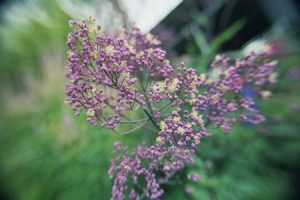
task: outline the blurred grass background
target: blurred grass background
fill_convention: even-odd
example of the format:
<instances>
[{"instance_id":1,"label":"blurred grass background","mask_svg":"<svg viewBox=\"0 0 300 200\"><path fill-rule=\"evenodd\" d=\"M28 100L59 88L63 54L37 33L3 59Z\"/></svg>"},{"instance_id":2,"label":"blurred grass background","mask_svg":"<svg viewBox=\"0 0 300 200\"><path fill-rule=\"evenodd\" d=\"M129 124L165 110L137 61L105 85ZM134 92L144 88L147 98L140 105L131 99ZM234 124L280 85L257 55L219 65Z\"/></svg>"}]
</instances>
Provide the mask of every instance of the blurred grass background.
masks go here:
<instances>
[{"instance_id":1,"label":"blurred grass background","mask_svg":"<svg viewBox=\"0 0 300 200\"><path fill-rule=\"evenodd\" d=\"M114 135L107 130L90 126L83 117L75 117L70 108L63 104L65 96L64 91L65 85L64 68L66 45L66 38L69 28L67 24L68 20L74 18L74 14L68 10L58 1L11 1L1 7L0 45L0 82L1 86L0 145L0 199L110 199L111 183L107 174L113 141L120 140L132 146L136 144L145 133L141 130L131 136L123 137ZM282 28L282 23L276 24L264 29L259 32L251 28L252 19L241 14L219 30L212 31L211 26L220 22L219 11L227 8L229 2L220 0L210 4L207 1L186 1L160 24L173 32L173 38L164 43L175 63L179 60L185 60L191 66L197 66L198 71L203 71L214 55L219 52L227 52L233 55L242 55L241 50L247 42L262 39L266 40L279 39L285 44L285 51L279 57L279 82L272 89L274 96L268 101L262 101L259 105L268 120L257 128L245 125L236 126L232 134L226 135L216 129L213 137L205 138L199 147L205 158L197 161L198 168L190 169L201 174L201 183L192 185L194 191L192 196L185 196L183 186L167 188L165 199L283 199L299 199L300 173L300 100L300 62L298 36L292 29L284 29L278 33L278 28ZM195 8L194 2L201 4L201 10L190 10L191 18L180 9ZM78 0L77 3L103 5L109 1L90 1L84 3ZM249 38L241 40L247 33ZM161 36L164 30L160 30ZM117 9L114 14L118 14ZM244 33L241 37L240 32Z\"/></svg>"},{"instance_id":2,"label":"blurred grass background","mask_svg":"<svg viewBox=\"0 0 300 200\"><path fill-rule=\"evenodd\" d=\"M1 199L110 199L111 183L107 174L113 149L113 142L121 139L104 129L92 127L85 121L84 117L75 117L69 107L64 104L66 81L64 77L67 34L70 30L67 22L73 17L56 1L26 1L13 3L9 7L2 8L3 12L1 19L0 42L1 42L0 69L1 94L0 155ZM134 143L136 136L122 138L125 143Z\"/></svg>"}]
</instances>

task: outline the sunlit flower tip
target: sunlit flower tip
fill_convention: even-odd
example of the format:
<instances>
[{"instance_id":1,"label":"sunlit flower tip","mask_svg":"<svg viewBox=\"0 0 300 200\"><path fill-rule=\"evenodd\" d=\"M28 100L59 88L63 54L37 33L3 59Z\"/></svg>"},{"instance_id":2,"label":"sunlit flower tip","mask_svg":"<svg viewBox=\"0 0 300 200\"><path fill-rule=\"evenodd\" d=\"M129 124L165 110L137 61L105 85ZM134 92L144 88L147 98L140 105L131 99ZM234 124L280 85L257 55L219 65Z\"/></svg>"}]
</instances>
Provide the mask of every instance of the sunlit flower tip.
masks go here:
<instances>
[{"instance_id":1,"label":"sunlit flower tip","mask_svg":"<svg viewBox=\"0 0 300 200\"><path fill-rule=\"evenodd\" d=\"M217 56L216 54L214 61L217 62L221 61L223 58L222 56L218 54Z\"/></svg>"},{"instance_id":2,"label":"sunlit flower tip","mask_svg":"<svg viewBox=\"0 0 300 200\"><path fill-rule=\"evenodd\" d=\"M108 56L112 56L114 54L115 50L113 46L109 45L105 48L105 52Z\"/></svg>"},{"instance_id":3,"label":"sunlit flower tip","mask_svg":"<svg viewBox=\"0 0 300 200\"><path fill-rule=\"evenodd\" d=\"M160 124L160 128L162 131L166 130L167 126L165 122L163 121L161 121Z\"/></svg>"},{"instance_id":4,"label":"sunlit flower tip","mask_svg":"<svg viewBox=\"0 0 300 200\"><path fill-rule=\"evenodd\" d=\"M125 170L129 170L131 168L127 165L125 165L124 168Z\"/></svg>"},{"instance_id":5,"label":"sunlit flower tip","mask_svg":"<svg viewBox=\"0 0 300 200\"><path fill-rule=\"evenodd\" d=\"M200 114L195 110L193 110L191 114L193 116L191 117L198 118L198 114Z\"/></svg>"},{"instance_id":6,"label":"sunlit flower tip","mask_svg":"<svg viewBox=\"0 0 300 200\"><path fill-rule=\"evenodd\" d=\"M196 89L197 84L193 81L190 83L193 89Z\"/></svg>"},{"instance_id":7,"label":"sunlit flower tip","mask_svg":"<svg viewBox=\"0 0 300 200\"><path fill-rule=\"evenodd\" d=\"M161 42L155 38L151 33L147 33L146 35L146 39L152 44L157 45Z\"/></svg>"},{"instance_id":8,"label":"sunlit flower tip","mask_svg":"<svg viewBox=\"0 0 300 200\"><path fill-rule=\"evenodd\" d=\"M151 48L147 50L147 52L149 55L153 55L154 50L152 49L154 48Z\"/></svg>"},{"instance_id":9,"label":"sunlit flower tip","mask_svg":"<svg viewBox=\"0 0 300 200\"><path fill-rule=\"evenodd\" d=\"M82 27L86 25L86 22L82 21L79 21L79 26Z\"/></svg>"},{"instance_id":10,"label":"sunlit flower tip","mask_svg":"<svg viewBox=\"0 0 300 200\"><path fill-rule=\"evenodd\" d=\"M219 81L220 77L220 76L222 73L222 69L220 68L214 68L211 73L208 80L206 82L210 84L211 83Z\"/></svg>"},{"instance_id":11,"label":"sunlit flower tip","mask_svg":"<svg viewBox=\"0 0 300 200\"><path fill-rule=\"evenodd\" d=\"M166 65L170 65L170 61L166 59L165 61L164 59L164 64Z\"/></svg>"},{"instance_id":12,"label":"sunlit flower tip","mask_svg":"<svg viewBox=\"0 0 300 200\"><path fill-rule=\"evenodd\" d=\"M137 53L136 54L136 59L140 59L144 54L144 53L145 52L141 51Z\"/></svg>"},{"instance_id":13,"label":"sunlit flower tip","mask_svg":"<svg viewBox=\"0 0 300 200\"><path fill-rule=\"evenodd\" d=\"M219 98L218 95L217 96L216 94L212 96L212 100L215 102L218 101Z\"/></svg>"},{"instance_id":14,"label":"sunlit flower tip","mask_svg":"<svg viewBox=\"0 0 300 200\"><path fill-rule=\"evenodd\" d=\"M180 126L177 130L179 135L181 135L182 136L185 132L185 130L181 127Z\"/></svg>"},{"instance_id":15,"label":"sunlit flower tip","mask_svg":"<svg viewBox=\"0 0 300 200\"><path fill-rule=\"evenodd\" d=\"M74 56L74 52L72 51L67 51L68 58L69 57L70 57Z\"/></svg>"},{"instance_id":16,"label":"sunlit flower tip","mask_svg":"<svg viewBox=\"0 0 300 200\"><path fill-rule=\"evenodd\" d=\"M120 66L124 68L127 66L127 61L123 60L123 62L122 60Z\"/></svg>"},{"instance_id":17,"label":"sunlit flower tip","mask_svg":"<svg viewBox=\"0 0 300 200\"><path fill-rule=\"evenodd\" d=\"M190 95L192 99L195 99L196 98L196 94L193 93Z\"/></svg>"},{"instance_id":18,"label":"sunlit flower tip","mask_svg":"<svg viewBox=\"0 0 300 200\"><path fill-rule=\"evenodd\" d=\"M128 72L121 72L121 75L120 76L125 79L130 77L130 73Z\"/></svg>"},{"instance_id":19,"label":"sunlit flower tip","mask_svg":"<svg viewBox=\"0 0 300 200\"><path fill-rule=\"evenodd\" d=\"M200 74L199 77L200 81L205 81L206 79L206 74Z\"/></svg>"},{"instance_id":20,"label":"sunlit flower tip","mask_svg":"<svg viewBox=\"0 0 300 200\"><path fill-rule=\"evenodd\" d=\"M188 101L190 105L194 105L196 103L196 99L194 98L192 99L191 99Z\"/></svg>"},{"instance_id":21,"label":"sunlit flower tip","mask_svg":"<svg viewBox=\"0 0 300 200\"><path fill-rule=\"evenodd\" d=\"M198 119L199 124L203 124L204 122L203 117L204 116L200 115L199 114Z\"/></svg>"},{"instance_id":22,"label":"sunlit flower tip","mask_svg":"<svg viewBox=\"0 0 300 200\"><path fill-rule=\"evenodd\" d=\"M162 144L163 140L164 139L160 136L156 138L156 142L159 144Z\"/></svg>"},{"instance_id":23,"label":"sunlit flower tip","mask_svg":"<svg viewBox=\"0 0 300 200\"><path fill-rule=\"evenodd\" d=\"M99 54L96 52L92 52L91 55L91 57L95 59L99 58Z\"/></svg>"},{"instance_id":24,"label":"sunlit flower tip","mask_svg":"<svg viewBox=\"0 0 300 200\"><path fill-rule=\"evenodd\" d=\"M93 24L92 24L88 26L88 31L91 33L97 33L100 29L98 28L100 27Z\"/></svg>"},{"instance_id":25,"label":"sunlit flower tip","mask_svg":"<svg viewBox=\"0 0 300 200\"><path fill-rule=\"evenodd\" d=\"M220 91L225 92L229 89L226 85L222 84L220 86Z\"/></svg>"},{"instance_id":26,"label":"sunlit flower tip","mask_svg":"<svg viewBox=\"0 0 300 200\"><path fill-rule=\"evenodd\" d=\"M170 169L169 165L165 165L163 169L165 170L163 171L170 171Z\"/></svg>"},{"instance_id":27,"label":"sunlit flower tip","mask_svg":"<svg viewBox=\"0 0 300 200\"><path fill-rule=\"evenodd\" d=\"M193 75L190 77L194 80L197 80L199 78L198 75Z\"/></svg>"},{"instance_id":28,"label":"sunlit flower tip","mask_svg":"<svg viewBox=\"0 0 300 200\"><path fill-rule=\"evenodd\" d=\"M274 60L270 62L269 65L274 66L278 64L278 60Z\"/></svg>"},{"instance_id":29,"label":"sunlit flower tip","mask_svg":"<svg viewBox=\"0 0 300 200\"><path fill-rule=\"evenodd\" d=\"M91 90L93 92L91 93L96 93L97 89L97 88L93 86Z\"/></svg>"},{"instance_id":30,"label":"sunlit flower tip","mask_svg":"<svg viewBox=\"0 0 300 200\"><path fill-rule=\"evenodd\" d=\"M194 136L194 142L198 144L199 142L200 144L200 137L198 136Z\"/></svg>"},{"instance_id":31,"label":"sunlit flower tip","mask_svg":"<svg viewBox=\"0 0 300 200\"><path fill-rule=\"evenodd\" d=\"M191 153L190 150L186 149L184 151L185 154L189 155Z\"/></svg>"},{"instance_id":32,"label":"sunlit flower tip","mask_svg":"<svg viewBox=\"0 0 300 200\"><path fill-rule=\"evenodd\" d=\"M165 89L166 87L166 82L165 81L161 81L160 83L159 81L159 85L161 89Z\"/></svg>"},{"instance_id":33,"label":"sunlit flower tip","mask_svg":"<svg viewBox=\"0 0 300 200\"><path fill-rule=\"evenodd\" d=\"M68 23L70 27L73 27L78 25L78 22L74 21L75 20L70 20Z\"/></svg>"},{"instance_id":34,"label":"sunlit flower tip","mask_svg":"<svg viewBox=\"0 0 300 200\"><path fill-rule=\"evenodd\" d=\"M89 23L95 23L95 18L94 18L91 16L89 16L87 20L88 20Z\"/></svg>"},{"instance_id":35,"label":"sunlit flower tip","mask_svg":"<svg viewBox=\"0 0 300 200\"><path fill-rule=\"evenodd\" d=\"M112 63L111 65L112 69L114 69L115 70L118 65L117 63Z\"/></svg>"},{"instance_id":36,"label":"sunlit flower tip","mask_svg":"<svg viewBox=\"0 0 300 200\"><path fill-rule=\"evenodd\" d=\"M173 117L173 122L175 123L179 122L181 118L179 117Z\"/></svg>"},{"instance_id":37,"label":"sunlit flower tip","mask_svg":"<svg viewBox=\"0 0 300 200\"><path fill-rule=\"evenodd\" d=\"M272 94L272 92L265 90L264 90L260 92L261 97L265 100L269 98Z\"/></svg>"},{"instance_id":38,"label":"sunlit flower tip","mask_svg":"<svg viewBox=\"0 0 300 200\"><path fill-rule=\"evenodd\" d=\"M177 78L174 78L171 83L170 82L167 86L167 88L170 93L174 93L175 92L178 85L179 81Z\"/></svg>"},{"instance_id":39,"label":"sunlit flower tip","mask_svg":"<svg viewBox=\"0 0 300 200\"><path fill-rule=\"evenodd\" d=\"M86 111L86 115L89 117L91 117L95 116L95 112L94 109L91 108Z\"/></svg>"},{"instance_id":40,"label":"sunlit flower tip","mask_svg":"<svg viewBox=\"0 0 300 200\"><path fill-rule=\"evenodd\" d=\"M147 40L151 41L153 39L153 35L150 33L146 34L146 36Z\"/></svg>"},{"instance_id":41,"label":"sunlit flower tip","mask_svg":"<svg viewBox=\"0 0 300 200\"><path fill-rule=\"evenodd\" d=\"M160 84L161 83L155 83L152 87L154 93L160 93L164 90L163 89Z\"/></svg>"},{"instance_id":42,"label":"sunlit flower tip","mask_svg":"<svg viewBox=\"0 0 300 200\"><path fill-rule=\"evenodd\" d=\"M230 72L227 68L227 70L225 70L223 74L224 74L225 78L229 77L230 76Z\"/></svg>"},{"instance_id":43,"label":"sunlit flower tip","mask_svg":"<svg viewBox=\"0 0 300 200\"><path fill-rule=\"evenodd\" d=\"M277 78L278 74L274 72L270 74L268 78L268 81L272 83L273 83L277 82Z\"/></svg>"}]
</instances>

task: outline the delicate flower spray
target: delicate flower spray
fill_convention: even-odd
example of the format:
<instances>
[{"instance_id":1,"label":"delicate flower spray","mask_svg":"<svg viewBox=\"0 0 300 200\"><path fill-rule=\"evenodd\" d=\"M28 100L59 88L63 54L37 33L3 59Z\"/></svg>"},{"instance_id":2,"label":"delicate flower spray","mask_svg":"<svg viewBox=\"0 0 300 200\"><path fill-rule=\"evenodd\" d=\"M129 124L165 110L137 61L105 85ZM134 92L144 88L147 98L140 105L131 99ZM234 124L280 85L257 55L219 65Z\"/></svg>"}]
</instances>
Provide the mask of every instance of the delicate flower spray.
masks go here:
<instances>
[{"instance_id":1,"label":"delicate flower spray","mask_svg":"<svg viewBox=\"0 0 300 200\"><path fill-rule=\"evenodd\" d=\"M254 105L255 98L261 97L265 99L270 92L266 89L268 85L275 82L276 75L274 71L275 61L271 61L264 55L249 54L245 58L233 59L224 55L218 55L214 60L208 73L198 74L195 69L186 67L183 63L175 68L166 57L166 52L159 47L160 41L153 35L141 33L139 29L123 30L117 35L106 35L100 31L100 27L95 25L95 21L91 18L86 20L69 22L74 31L69 34L67 44L69 48L67 63L68 68L67 77L71 80L67 86L67 96L66 103L71 105L78 115L83 112L90 123L96 126L103 126L119 134L128 134L142 127L156 128L151 130L155 138L151 145L139 144L136 148L129 150L127 146L122 146L119 142L115 144L114 158L112 159L109 174L113 180L112 199L160 199L164 192L162 185L167 183L181 170L193 164L193 157L197 152L197 146L200 142L201 138L211 134L206 129L208 125L214 125L229 133L233 124L242 121L254 124L261 123L265 119ZM245 87L251 87L257 95L248 97L242 94ZM131 130L122 130L122 124L129 124L136 126ZM187 177L190 181L198 181L199 177L194 174ZM140 119L131 119L135 116L145 115ZM191 192L189 187L186 191Z\"/></svg>"}]
</instances>

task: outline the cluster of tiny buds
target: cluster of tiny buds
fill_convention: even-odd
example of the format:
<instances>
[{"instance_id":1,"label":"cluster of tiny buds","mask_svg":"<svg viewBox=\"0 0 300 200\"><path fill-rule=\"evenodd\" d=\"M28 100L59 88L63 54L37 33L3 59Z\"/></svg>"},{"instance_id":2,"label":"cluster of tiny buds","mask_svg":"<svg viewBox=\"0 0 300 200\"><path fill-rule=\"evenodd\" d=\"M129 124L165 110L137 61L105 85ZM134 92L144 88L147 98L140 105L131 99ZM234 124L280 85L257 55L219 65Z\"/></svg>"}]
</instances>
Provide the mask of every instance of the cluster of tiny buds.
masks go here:
<instances>
[{"instance_id":1,"label":"cluster of tiny buds","mask_svg":"<svg viewBox=\"0 0 300 200\"><path fill-rule=\"evenodd\" d=\"M118 141L115 145L116 150L112 153L116 156L112 161L111 167L108 174L114 179L114 183L112 191L112 199L126 199L126 193L130 199L141 199L144 197L151 199L157 199L162 196L164 192L160 185L167 184L169 180L176 172L193 163L191 156L194 153L190 150L184 149L173 146L161 146L157 144L147 146L144 144L138 146L130 152L129 151L127 146L123 146ZM188 175L188 177L191 181L198 182L199 179L198 175ZM145 187L140 187L140 179L144 179L144 183ZM127 183L131 182L130 189ZM162 175L158 177L158 173L162 173Z\"/></svg>"},{"instance_id":2,"label":"cluster of tiny buds","mask_svg":"<svg viewBox=\"0 0 300 200\"><path fill-rule=\"evenodd\" d=\"M242 121L254 124L258 124L264 120L255 103L256 98L266 99L272 94L266 87L276 82L275 61L269 60L267 55L252 53L241 59L235 59L222 55L217 55L211 65L211 71L199 75L194 68L188 68L183 63L178 67L171 66L170 61L166 59L166 52L159 47L160 42L154 35L142 33L137 27L130 30L121 30L116 36L102 33L93 18L80 21L71 21L70 25L75 29L69 34L67 44L69 48L67 63L69 70L66 75L71 80L67 87L67 96L66 103L71 105L78 115L83 112L91 124L108 128L119 134L125 134L130 133L150 123L157 129L155 143L149 146L142 144L130 151L119 143L116 144L116 150L109 173L114 182L112 193L112 199L141 199L145 197L151 199L158 199L165 193L161 186L166 184L177 172L194 163L193 158L201 138L212 134L206 129L210 125L214 125L229 133L233 124ZM130 131L120 132L115 128L125 123L138 125ZM187 179L196 182L200 179L198 175L188 175ZM255 95L247 95L246 89L251 88ZM139 116L144 115L144 119L131 119L131 116ZM191 193L191 188L187 188L186 192ZM141 180L145 186L141 188Z\"/></svg>"}]
</instances>

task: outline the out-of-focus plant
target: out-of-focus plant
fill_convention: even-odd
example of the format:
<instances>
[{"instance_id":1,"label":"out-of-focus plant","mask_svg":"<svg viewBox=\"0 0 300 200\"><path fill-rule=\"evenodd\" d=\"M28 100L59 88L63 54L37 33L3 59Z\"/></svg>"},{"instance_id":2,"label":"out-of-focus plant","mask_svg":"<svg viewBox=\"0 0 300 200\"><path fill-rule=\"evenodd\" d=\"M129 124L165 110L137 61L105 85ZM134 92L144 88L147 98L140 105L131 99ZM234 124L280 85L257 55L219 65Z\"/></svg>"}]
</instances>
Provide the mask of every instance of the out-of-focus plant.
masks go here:
<instances>
[{"instance_id":1,"label":"out-of-focus plant","mask_svg":"<svg viewBox=\"0 0 300 200\"><path fill-rule=\"evenodd\" d=\"M70 13L61 5L64 1L27 0L18 2L2 8L1 12L0 45L1 108L0 127L1 131L0 138L0 174L1 178L0 189L0 198L11 199L95 199L100 196L104 199L108 199L110 195L110 182L107 173L113 141L120 137L100 134L105 129L94 128L82 123L85 119L75 119L67 109L61 103L64 98L64 86L65 78L63 74L64 66L65 39L70 28L66 24L71 18ZM98 10L105 9L107 1L97 1L102 6ZM131 137L127 142L130 146L135 137ZM89 13L95 8L90 6ZM73 128L66 130L71 124ZM79 133L89 133L83 136ZM77 5L71 4L73 9ZM111 23L107 19L105 23ZM106 10L111 13L111 9Z\"/></svg>"},{"instance_id":2,"label":"out-of-focus plant","mask_svg":"<svg viewBox=\"0 0 300 200\"><path fill-rule=\"evenodd\" d=\"M51 54L55 52L64 51L64 47L61 44L66 35L69 30L68 27L63 26L63 22L69 19L70 15L61 8L56 1L51 2L43 1L37 2L29 1L14 4L6 10L2 10L2 19L0 33L1 46L0 49L1 53L0 70L1 84L5 87L9 86L15 89L21 89L24 85L24 77L29 74L41 78L42 71L40 66L43 66L43 59L45 54ZM64 58L61 55L61 60Z\"/></svg>"},{"instance_id":3,"label":"out-of-focus plant","mask_svg":"<svg viewBox=\"0 0 300 200\"><path fill-rule=\"evenodd\" d=\"M157 131L150 131L156 139L148 145L144 143L131 150L117 142L115 154L109 173L114 180L112 191L112 199L138 199L143 198L158 199L165 193L161 185L168 184L181 171L190 165L194 165L193 156L201 156L201 152L196 151L201 138L211 134L206 129L210 124L222 129L226 132L230 132L233 124L240 121L255 124L262 122L264 118L254 104L254 100L258 97L268 98L271 94L267 89L269 85L276 82L276 74L274 68L276 61L269 60L265 54L249 54L245 58L233 59L224 55L216 56L208 73L198 74L195 69L186 67L183 63L180 67L172 67L166 57L166 53L158 46L160 42L152 34L143 34L137 29L121 31L118 35L105 35L100 32L100 27L96 25L94 19L90 18L88 20L76 21L71 21L70 24L75 30L69 34L67 43L69 48L67 64L69 68L67 75L71 82L67 87L67 96L66 103L70 104L78 115L84 111L90 124L103 126L119 134L127 134L145 126L150 122ZM132 123L137 126L130 131L117 130L118 125L124 123ZM130 112L137 113L141 111L145 117L141 119L131 119ZM255 95L244 95L244 91L250 86ZM198 181L198 177L194 175L188 175L188 179ZM187 193L191 193L191 189L187 188Z\"/></svg>"}]
</instances>

